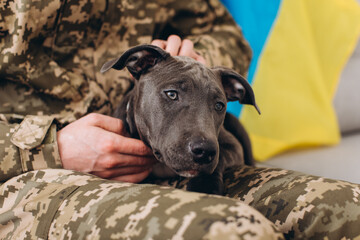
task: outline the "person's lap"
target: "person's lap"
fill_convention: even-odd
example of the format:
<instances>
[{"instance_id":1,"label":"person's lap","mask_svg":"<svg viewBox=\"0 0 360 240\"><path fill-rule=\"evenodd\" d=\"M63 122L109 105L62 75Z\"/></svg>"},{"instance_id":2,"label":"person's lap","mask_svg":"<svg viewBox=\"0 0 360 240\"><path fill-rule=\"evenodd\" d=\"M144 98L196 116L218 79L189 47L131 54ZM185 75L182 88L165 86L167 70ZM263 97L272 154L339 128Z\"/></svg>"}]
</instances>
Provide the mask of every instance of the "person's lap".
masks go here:
<instances>
[{"instance_id":1,"label":"person's lap","mask_svg":"<svg viewBox=\"0 0 360 240\"><path fill-rule=\"evenodd\" d=\"M286 238L290 239L294 238L303 239L313 238L318 239L329 237L330 239L353 238L360 236L360 196L360 185L352 183L313 176L289 170L268 168L250 167L249 166L227 170L224 176L224 180L226 196L230 198L236 199L253 207L274 223L280 231L284 233ZM157 181L157 184L168 185L179 188L185 189L187 180L183 178L176 178L169 181Z\"/></svg>"},{"instance_id":2,"label":"person's lap","mask_svg":"<svg viewBox=\"0 0 360 240\"><path fill-rule=\"evenodd\" d=\"M303 174L298 172L280 169L246 167L232 171L228 171L225 177L225 182L227 186L227 196L238 199L252 206L259 211L267 218L273 222L283 232L287 238L318 239L326 238L333 239L340 239L344 237L348 239L352 239L360 236L360 185L352 183Z\"/></svg>"},{"instance_id":3,"label":"person's lap","mask_svg":"<svg viewBox=\"0 0 360 240\"><path fill-rule=\"evenodd\" d=\"M291 171L279 169L246 167L228 170L224 177L226 188L226 197L214 196L189 192L169 187L186 188L186 179L180 178L156 182L164 186L149 184L134 184L104 180L90 175L66 170L52 169L30 172L14 178L0 186L0 237L19 236L56 237L61 238L68 236L77 239L94 235L103 238L141 238L155 236L170 238L178 236L194 239L203 237L216 239L220 236L247 234L248 238L266 236L278 237L276 228L285 234L285 238L322 238L327 237L337 239L344 237L353 238L360 235L359 225L360 221L359 185L307 175ZM265 217L274 223L267 221Z\"/></svg>"},{"instance_id":4,"label":"person's lap","mask_svg":"<svg viewBox=\"0 0 360 240\"><path fill-rule=\"evenodd\" d=\"M190 192L172 188L148 184L133 184L106 180L85 174L66 170L52 169L43 170L30 172L11 179L0 186L0 239L26 238L60 238L81 239L86 238L97 239L148 239L152 238L171 239L217 239L233 237L243 237L247 239L263 238L270 239L280 239L282 235L271 222L250 206L234 199Z\"/></svg>"}]
</instances>

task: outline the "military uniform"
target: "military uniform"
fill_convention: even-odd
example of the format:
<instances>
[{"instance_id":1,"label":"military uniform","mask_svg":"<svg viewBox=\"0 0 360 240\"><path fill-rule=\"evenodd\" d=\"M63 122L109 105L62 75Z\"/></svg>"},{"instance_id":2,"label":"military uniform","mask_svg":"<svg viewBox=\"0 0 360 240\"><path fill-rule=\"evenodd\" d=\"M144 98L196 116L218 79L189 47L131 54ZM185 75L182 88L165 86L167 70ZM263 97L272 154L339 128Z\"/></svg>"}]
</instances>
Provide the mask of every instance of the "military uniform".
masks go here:
<instances>
[{"instance_id":1,"label":"military uniform","mask_svg":"<svg viewBox=\"0 0 360 240\"><path fill-rule=\"evenodd\" d=\"M250 238L281 239L284 235L289 238L316 238L320 237L353 238L360 236L358 228L360 221L359 185L304 175L290 171L246 167L229 171L225 177L228 198L188 192L168 187L144 184L139 185L105 180L86 174L62 169L56 138L56 131L90 112L94 112L111 115L130 83L130 77L126 71L111 71L101 75L99 70L105 61L117 57L131 46L150 42L155 38L166 39L171 33L193 40L196 50L204 56L210 66L220 65L232 68L245 75L252 55L249 47L233 20L217 0L151 0L145 1L123 0L5 0L0 2L0 233L0 239L84 239L193 239ZM185 188L186 179L173 179L159 184Z\"/></svg>"}]
</instances>

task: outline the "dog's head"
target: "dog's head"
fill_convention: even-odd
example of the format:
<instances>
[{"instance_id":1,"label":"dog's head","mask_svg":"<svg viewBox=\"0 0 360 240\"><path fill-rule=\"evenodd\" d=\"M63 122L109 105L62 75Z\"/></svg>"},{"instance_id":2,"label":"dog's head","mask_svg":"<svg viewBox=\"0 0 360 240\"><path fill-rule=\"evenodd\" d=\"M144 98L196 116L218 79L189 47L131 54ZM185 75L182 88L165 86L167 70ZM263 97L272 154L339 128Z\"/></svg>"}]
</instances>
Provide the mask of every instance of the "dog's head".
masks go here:
<instances>
[{"instance_id":1,"label":"dog's head","mask_svg":"<svg viewBox=\"0 0 360 240\"><path fill-rule=\"evenodd\" d=\"M137 133L144 142L151 147L157 159L182 176L193 177L201 173L211 174L217 166L219 154L218 136L225 117L227 101L238 101L244 104L250 104L258 108L255 102L254 94L251 87L243 77L230 69L221 67L209 68L198 62L188 57L172 57L165 51L155 46L149 45L141 45L128 50L120 57L105 63L101 70L102 73L112 68L120 70L126 67L135 79L135 84L127 105L127 118L131 134Z\"/></svg>"}]
</instances>

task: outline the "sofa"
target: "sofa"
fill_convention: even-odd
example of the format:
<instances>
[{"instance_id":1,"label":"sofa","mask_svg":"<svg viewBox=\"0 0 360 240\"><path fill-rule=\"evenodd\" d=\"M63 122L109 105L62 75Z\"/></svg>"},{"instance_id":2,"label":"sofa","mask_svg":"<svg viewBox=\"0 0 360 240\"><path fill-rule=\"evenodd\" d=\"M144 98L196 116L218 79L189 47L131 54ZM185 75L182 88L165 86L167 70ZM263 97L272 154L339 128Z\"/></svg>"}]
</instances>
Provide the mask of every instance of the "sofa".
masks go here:
<instances>
[{"instance_id":1,"label":"sofa","mask_svg":"<svg viewBox=\"0 0 360 240\"><path fill-rule=\"evenodd\" d=\"M341 75L336 94L333 101L333 105L335 109L341 134L341 142L334 146L325 146L307 149L290 151L273 157L263 162L258 162L257 166L281 168L298 171L309 174L330 178L348 181L355 183L360 183L360 92L360 38L357 46L351 57L347 63Z\"/></svg>"}]
</instances>

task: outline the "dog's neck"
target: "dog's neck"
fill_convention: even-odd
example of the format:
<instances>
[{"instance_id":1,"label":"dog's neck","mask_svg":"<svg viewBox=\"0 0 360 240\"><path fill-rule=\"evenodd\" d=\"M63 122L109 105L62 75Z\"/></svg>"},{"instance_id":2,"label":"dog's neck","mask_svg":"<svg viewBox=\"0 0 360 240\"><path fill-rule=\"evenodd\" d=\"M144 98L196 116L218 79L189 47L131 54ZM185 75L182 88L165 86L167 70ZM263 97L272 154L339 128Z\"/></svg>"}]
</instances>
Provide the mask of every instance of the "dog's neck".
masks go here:
<instances>
[{"instance_id":1,"label":"dog's neck","mask_svg":"<svg viewBox=\"0 0 360 240\"><path fill-rule=\"evenodd\" d=\"M127 130L131 137L135 138L140 139L139 133L135 123L133 102L131 97L129 97L126 102L126 107L124 112L125 113L124 120L124 121L127 127Z\"/></svg>"},{"instance_id":2,"label":"dog's neck","mask_svg":"<svg viewBox=\"0 0 360 240\"><path fill-rule=\"evenodd\" d=\"M147 146L151 148L151 147L148 141L139 131L135 122L134 109L134 101L133 96L130 91L124 98L120 106L122 106L117 109L117 113L114 115L119 118L123 121L123 122L127 131L133 139L134 138L139 139L143 141Z\"/></svg>"},{"instance_id":3,"label":"dog's neck","mask_svg":"<svg viewBox=\"0 0 360 240\"><path fill-rule=\"evenodd\" d=\"M126 94L125 95L121 101L118 107L117 107L113 116L117 118L121 119L127 132L128 133L129 133L131 137L140 139L139 136L134 120L134 112L132 104L132 96L131 91Z\"/></svg>"}]
</instances>

